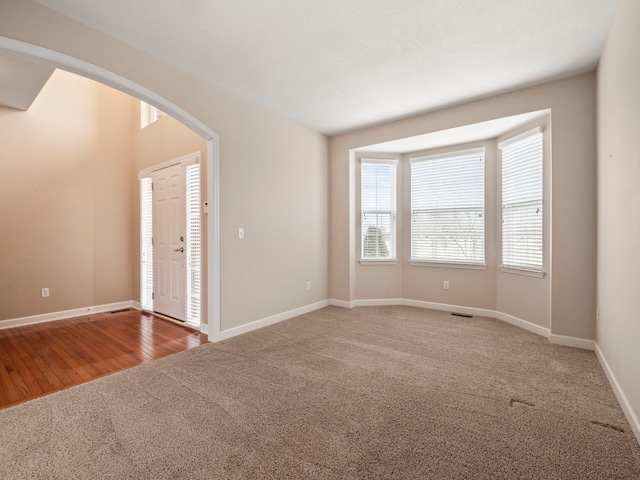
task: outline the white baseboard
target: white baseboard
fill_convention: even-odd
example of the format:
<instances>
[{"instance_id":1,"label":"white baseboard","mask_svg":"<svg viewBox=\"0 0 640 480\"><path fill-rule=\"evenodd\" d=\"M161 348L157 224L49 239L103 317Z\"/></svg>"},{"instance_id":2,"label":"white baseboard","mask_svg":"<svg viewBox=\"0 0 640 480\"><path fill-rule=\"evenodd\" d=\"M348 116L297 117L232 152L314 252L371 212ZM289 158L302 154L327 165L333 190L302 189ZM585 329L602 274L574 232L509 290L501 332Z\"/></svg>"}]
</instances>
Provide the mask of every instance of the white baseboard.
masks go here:
<instances>
[{"instance_id":1,"label":"white baseboard","mask_svg":"<svg viewBox=\"0 0 640 480\"><path fill-rule=\"evenodd\" d=\"M399 298L394 298L390 299L362 299L350 301L337 300L333 299L329 300L330 305L346 308L352 308L362 306L379 306L402 305L470 315L494 318L549 339L550 343L560 345L589 350L595 350L595 341L587 339L551 334L550 329L499 311L447 304Z\"/></svg>"},{"instance_id":2,"label":"white baseboard","mask_svg":"<svg viewBox=\"0 0 640 480\"><path fill-rule=\"evenodd\" d=\"M639 444L640 444L640 421L637 415L631 406L615 375L611 369L603 353L596 342L595 349L596 355L605 374L624 413Z\"/></svg>"},{"instance_id":3,"label":"white baseboard","mask_svg":"<svg viewBox=\"0 0 640 480\"><path fill-rule=\"evenodd\" d=\"M431 302L408 299L402 299L402 305L448 312L479 316L490 317L495 318L496 312L492 310L446 304Z\"/></svg>"},{"instance_id":4,"label":"white baseboard","mask_svg":"<svg viewBox=\"0 0 640 480\"><path fill-rule=\"evenodd\" d=\"M333 306L337 306L343 308L353 308L354 305L349 301L334 299L330 299L329 301L329 305Z\"/></svg>"},{"instance_id":5,"label":"white baseboard","mask_svg":"<svg viewBox=\"0 0 640 480\"><path fill-rule=\"evenodd\" d=\"M398 298L389 299L363 299L351 301L347 301L332 299L319 302L268 317L243 325L222 331L220 340L226 339L280 322L330 305L345 308L352 308L362 306L387 306L400 305L479 316L495 318L528 331L548 338L550 343L589 350L595 350L595 341L586 339L551 334L548 329L519 318L498 311L424 301ZM102 313L127 308L141 309L140 303L136 301L126 301L94 306L0 321L0 329L10 328L70 318L96 313ZM208 334L208 325L203 324L199 330L203 333Z\"/></svg>"},{"instance_id":6,"label":"white baseboard","mask_svg":"<svg viewBox=\"0 0 640 480\"><path fill-rule=\"evenodd\" d=\"M144 311L138 301L130 300L108 304L92 306L69 310L56 312L5 320L0 320L0 330L5 329L60 320L93 314L102 313L129 308L132 308L139 311ZM197 327L176 320L169 317L165 317L153 312L147 312L161 317L179 325L197 329ZM203 324L199 327L202 333L208 334L208 326Z\"/></svg>"},{"instance_id":7,"label":"white baseboard","mask_svg":"<svg viewBox=\"0 0 640 480\"><path fill-rule=\"evenodd\" d=\"M394 306L398 305L437 310L442 311L449 311L469 315L496 317L496 311L470 307L458 306L447 304L399 298L389 298L387 299L364 299L349 301L330 299L329 302L330 305L345 308L352 308L366 306Z\"/></svg>"},{"instance_id":8,"label":"white baseboard","mask_svg":"<svg viewBox=\"0 0 640 480\"><path fill-rule=\"evenodd\" d=\"M97 313L101 313L128 308L136 308L133 301L125 301L114 303L80 308L69 310L36 315L6 320L0 321L0 329L4 329L35 324L65 319L92 314Z\"/></svg>"},{"instance_id":9,"label":"white baseboard","mask_svg":"<svg viewBox=\"0 0 640 480\"><path fill-rule=\"evenodd\" d=\"M596 341L592 340L585 339L554 334L550 334L549 339L550 343L565 346L594 351L596 346Z\"/></svg>"},{"instance_id":10,"label":"white baseboard","mask_svg":"<svg viewBox=\"0 0 640 480\"><path fill-rule=\"evenodd\" d=\"M288 311L261 319L243 325L220 331L220 341L274 324L307 313L323 308L329 305L329 300L323 301L301 307Z\"/></svg>"},{"instance_id":11,"label":"white baseboard","mask_svg":"<svg viewBox=\"0 0 640 480\"><path fill-rule=\"evenodd\" d=\"M380 306L387 306L404 305L404 300L397 298L393 298L389 299L367 299L355 300L351 302L352 307Z\"/></svg>"},{"instance_id":12,"label":"white baseboard","mask_svg":"<svg viewBox=\"0 0 640 480\"><path fill-rule=\"evenodd\" d=\"M519 318L496 310L493 317L530 332L544 337L549 338L550 334L550 330L547 328Z\"/></svg>"}]
</instances>

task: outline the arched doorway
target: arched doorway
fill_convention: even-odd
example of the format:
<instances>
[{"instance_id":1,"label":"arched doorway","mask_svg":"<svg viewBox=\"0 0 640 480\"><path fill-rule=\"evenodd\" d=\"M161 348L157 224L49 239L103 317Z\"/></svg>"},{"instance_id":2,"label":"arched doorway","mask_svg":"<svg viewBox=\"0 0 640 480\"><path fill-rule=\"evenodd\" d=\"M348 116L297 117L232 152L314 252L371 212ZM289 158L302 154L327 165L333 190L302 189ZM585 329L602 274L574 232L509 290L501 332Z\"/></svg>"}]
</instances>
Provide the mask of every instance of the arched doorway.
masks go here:
<instances>
[{"instance_id":1,"label":"arched doorway","mask_svg":"<svg viewBox=\"0 0 640 480\"><path fill-rule=\"evenodd\" d=\"M46 63L54 67L81 75L109 86L158 107L205 139L207 144L206 161L208 174L206 180L207 193L206 204L206 220L208 261L205 269L208 279L206 297L208 315L206 329L203 325L203 332L208 334L209 341L220 341L220 247L219 214L219 139L216 133L190 114L178 106L142 86L123 77L100 67L67 55L20 41L0 36L0 49L28 60Z\"/></svg>"}]
</instances>

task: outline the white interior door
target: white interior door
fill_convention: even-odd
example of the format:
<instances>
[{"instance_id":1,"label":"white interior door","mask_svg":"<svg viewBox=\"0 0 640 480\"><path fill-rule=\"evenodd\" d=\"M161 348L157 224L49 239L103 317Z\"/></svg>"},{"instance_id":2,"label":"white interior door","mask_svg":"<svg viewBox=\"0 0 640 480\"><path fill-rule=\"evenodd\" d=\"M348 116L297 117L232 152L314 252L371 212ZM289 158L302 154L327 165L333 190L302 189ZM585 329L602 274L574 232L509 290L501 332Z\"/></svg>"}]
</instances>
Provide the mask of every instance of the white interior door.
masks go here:
<instances>
[{"instance_id":1,"label":"white interior door","mask_svg":"<svg viewBox=\"0 0 640 480\"><path fill-rule=\"evenodd\" d=\"M185 262L186 207L185 202L185 179L183 166L179 164L153 172L153 207L154 269L154 311L185 322L186 305L185 292L186 277Z\"/></svg>"}]
</instances>

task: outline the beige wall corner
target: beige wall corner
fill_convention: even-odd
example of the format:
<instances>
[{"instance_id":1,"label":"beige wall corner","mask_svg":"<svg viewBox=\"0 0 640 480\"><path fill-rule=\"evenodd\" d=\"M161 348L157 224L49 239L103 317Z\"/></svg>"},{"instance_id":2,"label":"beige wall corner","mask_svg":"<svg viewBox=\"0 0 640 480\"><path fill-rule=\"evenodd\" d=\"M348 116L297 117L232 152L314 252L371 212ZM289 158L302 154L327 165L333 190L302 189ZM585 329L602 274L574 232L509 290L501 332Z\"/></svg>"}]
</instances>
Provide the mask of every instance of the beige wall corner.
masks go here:
<instances>
[{"instance_id":1,"label":"beige wall corner","mask_svg":"<svg viewBox=\"0 0 640 480\"><path fill-rule=\"evenodd\" d=\"M3 234L0 238L0 250L4 252L0 268L0 320L131 300L132 282L132 248L131 243L133 224L130 211L132 201L131 150L132 98L119 92L68 72L56 71L27 113L0 106L0 143L2 150L0 173L5 185L0 190L0 216ZM49 288L49 298L41 298L41 288Z\"/></svg>"},{"instance_id":2,"label":"beige wall corner","mask_svg":"<svg viewBox=\"0 0 640 480\"><path fill-rule=\"evenodd\" d=\"M600 351L617 383L619 396L640 442L640 376L637 371L640 364L640 299L638 292L640 265L640 189L637 184L640 177L640 34L636 21L640 16L640 2L633 0L619 0L616 12L598 69L598 298L599 318L597 328L597 341Z\"/></svg>"}]
</instances>

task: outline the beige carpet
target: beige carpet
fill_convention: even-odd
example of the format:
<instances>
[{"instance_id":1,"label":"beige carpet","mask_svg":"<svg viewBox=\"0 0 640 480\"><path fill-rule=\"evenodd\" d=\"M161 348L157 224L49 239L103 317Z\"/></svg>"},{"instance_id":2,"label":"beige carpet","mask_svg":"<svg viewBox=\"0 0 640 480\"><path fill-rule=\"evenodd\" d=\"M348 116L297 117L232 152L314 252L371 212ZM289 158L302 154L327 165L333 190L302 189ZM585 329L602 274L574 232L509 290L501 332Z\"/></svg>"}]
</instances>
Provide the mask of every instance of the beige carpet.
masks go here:
<instances>
[{"instance_id":1,"label":"beige carpet","mask_svg":"<svg viewBox=\"0 0 640 480\"><path fill-rule=\"evenodd\" d=\"M174 479L251 479L255 478L320 479L640 479L640 449L592 352L550 345L545 339L492 319L454 317L445 313L406 307L375 307L350 310L331 307L217 344L210 344L5 410L0 411L0 477L8 479Z\"/></svg>"}]
</instances>

